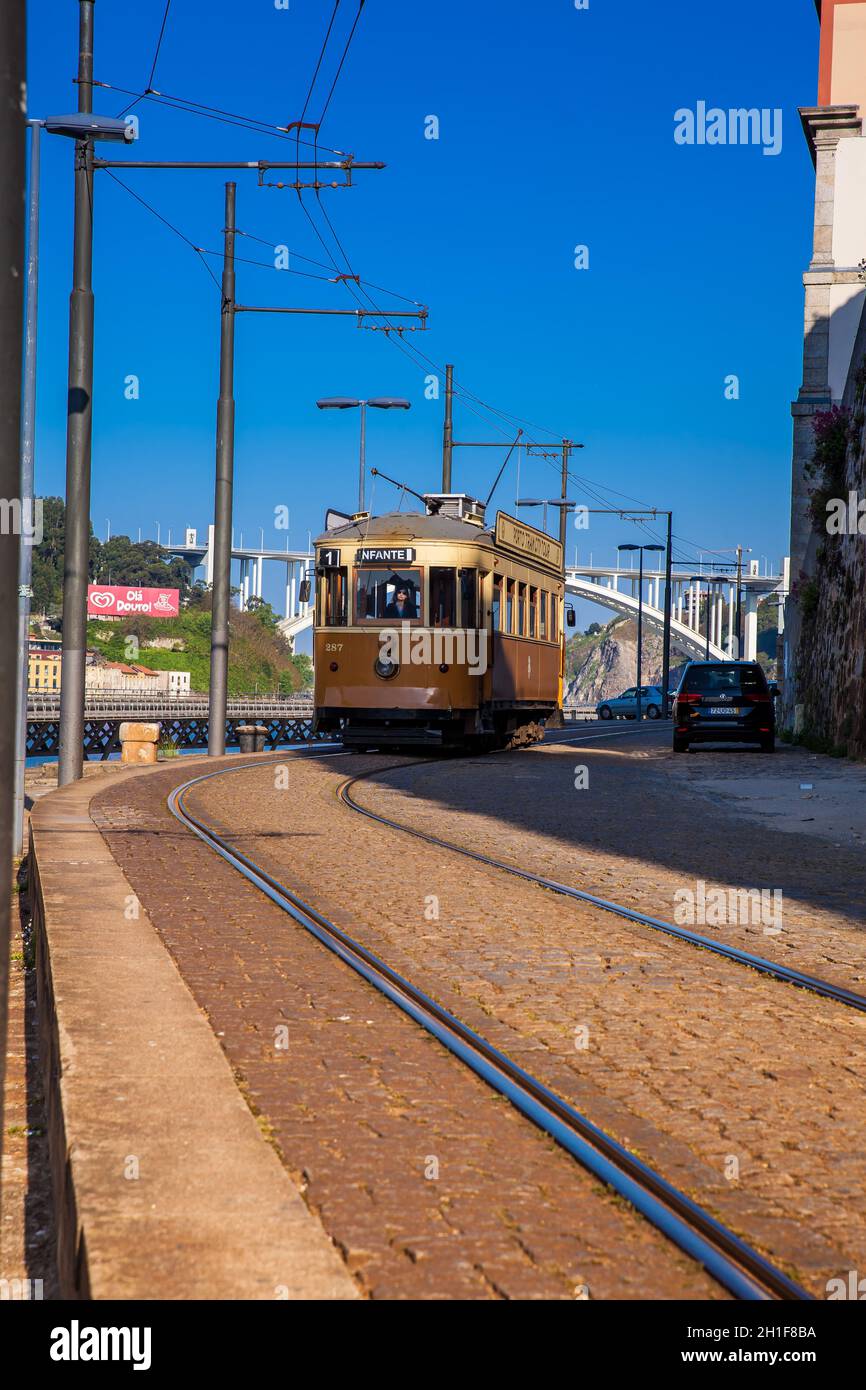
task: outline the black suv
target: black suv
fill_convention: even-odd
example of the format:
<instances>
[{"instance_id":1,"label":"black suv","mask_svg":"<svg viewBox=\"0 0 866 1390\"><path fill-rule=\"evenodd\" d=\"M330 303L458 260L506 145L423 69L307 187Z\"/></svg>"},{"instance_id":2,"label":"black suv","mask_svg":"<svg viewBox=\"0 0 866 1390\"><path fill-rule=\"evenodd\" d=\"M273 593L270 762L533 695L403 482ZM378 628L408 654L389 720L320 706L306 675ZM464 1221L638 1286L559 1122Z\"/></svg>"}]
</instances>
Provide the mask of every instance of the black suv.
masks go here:
<instances>
[{"instance_id":1,"label":"black suv","mask_svg":"<svg viewBox=\"0 0 866 1390\"><path fill-rule=\"evenodd\" d=\"M708 662L690 662L684 672L673 704L673 752L686 752L691 742L742 742L758 744L763 752L775 752L775 717L774 698L779 688L768 683L758 662L712 661Z\"/></svg>"}]
</instances>

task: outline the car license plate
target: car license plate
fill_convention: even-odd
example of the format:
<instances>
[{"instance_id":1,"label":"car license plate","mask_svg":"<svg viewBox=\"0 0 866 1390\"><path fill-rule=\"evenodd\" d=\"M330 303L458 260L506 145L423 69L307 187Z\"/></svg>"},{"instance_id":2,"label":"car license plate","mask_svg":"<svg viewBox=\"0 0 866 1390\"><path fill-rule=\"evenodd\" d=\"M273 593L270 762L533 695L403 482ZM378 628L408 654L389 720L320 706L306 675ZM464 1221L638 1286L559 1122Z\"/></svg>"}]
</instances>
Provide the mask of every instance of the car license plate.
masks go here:
<instances>
[{"instance_id":1,"label":"car license plate","mask_svg":"<svg viewBox=\"0 0 866 1390\"><path fill-rule=\"evenodd\" d=\"M734 717L738 715L739 711L737 707L710 707L709 712L710 715Z\"/></svg>"}]
</instances>

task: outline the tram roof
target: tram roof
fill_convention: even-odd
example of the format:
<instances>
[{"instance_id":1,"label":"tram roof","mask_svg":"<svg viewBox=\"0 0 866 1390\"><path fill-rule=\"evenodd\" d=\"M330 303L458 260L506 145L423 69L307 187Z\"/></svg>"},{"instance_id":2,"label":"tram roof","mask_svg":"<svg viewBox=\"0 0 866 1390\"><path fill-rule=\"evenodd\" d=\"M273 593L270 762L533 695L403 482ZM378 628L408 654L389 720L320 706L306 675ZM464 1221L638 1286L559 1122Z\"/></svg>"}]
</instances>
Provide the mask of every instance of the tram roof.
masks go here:
<instances>
[{"instance_id":1,"label":"tram roof","mask_svg":"<svg viewBox=\"0 0 866 1390\"><path fill-rule=\"evenodd\" d=\"M385 537L402 540L434 540L438 539L476 543L493 543L493 533L489 528L471 523L452 516L414 512L392 512L331 529L319 537L319 541L335 539L366 541L373 537Z\"/></svg>"}]
</instances>

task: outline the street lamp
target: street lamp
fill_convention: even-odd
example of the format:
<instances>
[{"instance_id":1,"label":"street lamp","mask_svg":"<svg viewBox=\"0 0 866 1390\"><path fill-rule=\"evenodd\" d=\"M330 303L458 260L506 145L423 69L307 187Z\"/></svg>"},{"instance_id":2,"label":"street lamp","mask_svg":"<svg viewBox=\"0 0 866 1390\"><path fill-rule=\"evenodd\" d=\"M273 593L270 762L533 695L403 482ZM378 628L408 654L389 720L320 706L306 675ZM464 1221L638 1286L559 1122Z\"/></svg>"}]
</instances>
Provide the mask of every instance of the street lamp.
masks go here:
<instances>
[{"instance_id":1,"label":"street lamp","mask_svg":"<svg viewBox=\"0 0 866 1390\"><path fill-rule=\"evenodd\" d=\"M574 509L575 503L567 498L557 498L555 499L520 499L515 501L516 508L529 507L543 507L543 524L542 528L547 534L547 507L559 508L566 512Z\"/></svg>"},{"instance_id":2,"label":"street lamp","mask_svg":"<svg viewBox=\"0 0 866 1390\"><path fill-rule=\"evenodd\" d=\"M79 67L79 112L31 123L35 143L40 123L47 132L76 140L74 211L73 286L70 302L70 343L67 433L66 521L64 557L62 671L58 777L61 786L82 776L86 649L86 599L88 576L90 491L90 448L92 393L92 346L93 324L92 259L93 141L131 142L134 138L133 126L122 119L92 114L93 4L81 5Z\"/></svg>"},{"instance_id":3,"label":"street lamp","mask_svg":"<svg viewBox=\"0 0 866 1390\"><path fill-rule=\"evenodd\" d=\"M318 409L344 409L360 408L360 424L359 496L358 511L364 511L365 474L366 468L366 410L368 406L384 410L396 408L408 410L412 407L410 401L400 398L373 398L366 400L342 397L318 399L317 404Z\"/></svg>"},{"instance_id":4,"label":"street lamp","mask_svg":"<svg viewBox=\"0 0 866 1390\"><path fill-rule=\"evenodd\" d=\"M49 133L62 135L78 140L88 139L132 143L135 138L134 131L131 124L122 118L115 118L81 112L62 116L48 117L41 121L28 121L34 127L40 125Z\"/></svg>"},{"instance_id":5,"label":"street lamp","mask_svg":"<svg viewBox=\"0 0 866 1390\"><path fill-rule=\"evenodd\" d=\"M642 675L642 614L643 592L643 557L644 551L657 552L664 552L666 547L660 544L650 544L642 545L630 543L617 545L617 551L639 552L639 580L637 646L637 681L636 714L637 723L640 724L642 717L641 693ZM666 719L668 711L668 694L665 689L662 693L663 700L662 711Z\"/></svg>"},{"instance_id":6,"label":"street lamp","mask_svg":"<svg viewBox=\"0 0 866 1390\"><path fill-rule=\"evenodd\" d=\"M26 120L31 132L28 208L28 243L25 300L25 339L22 386L19 496L25 525L32 530L34 523L34 484L39 246L41 130L77 140L93 139L128 142L135 138L131 126L121 119L82 113ZM18 615L18 657L16 703L16 751L14 785L13 832L23 849L24 809L24 780L26 763L28 674L28 646L32 591L32 538L23 534L19 554ZM84 524L85 552L89 551L89 526ZM83 711L78 765L83 757ZM81 612L86 602L86 568ZM82 700L84 663L82 659Z\"/></svg>"}]
</instances>

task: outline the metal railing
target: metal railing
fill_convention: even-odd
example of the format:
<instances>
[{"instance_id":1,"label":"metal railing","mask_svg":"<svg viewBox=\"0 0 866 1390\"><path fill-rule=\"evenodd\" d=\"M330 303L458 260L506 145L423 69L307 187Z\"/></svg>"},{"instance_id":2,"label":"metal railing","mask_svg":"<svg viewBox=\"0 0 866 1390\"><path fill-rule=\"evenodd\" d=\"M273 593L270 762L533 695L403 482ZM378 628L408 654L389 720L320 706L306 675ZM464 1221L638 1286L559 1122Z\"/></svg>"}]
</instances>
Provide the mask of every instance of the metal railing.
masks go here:
<instances>
[{"instance_id":1,"label":"metal railing","mask_svg":"<svg viewBox=\"0 0 866 1390\"><path fill-rule=\"evenodd\" d=\"M166 692L143 693L119 691L99 691L88 694L85 703L85 718L115 717L123 714L178 718L199 717L208 713L208 699L206 695L170 695ZM228 715L233 716L255 715L277 717L311 714L313 707L312 692L262 697L258 695L231 697L228 702ZM60 694L34 693L28 697L28 719L50 719L59 716Z\"/></svg>"},{"instance_id":2,"label":"metal railing","mask_svg":"<svg viewBox=\"0 0 866 1390\"><path fill-rule=\"evenodd\" d=\"M595 703L576 703L563 706L563 718L567 721L572 722L591 719L593 720L597 717Z\"/></svg>"}]
</instances>

